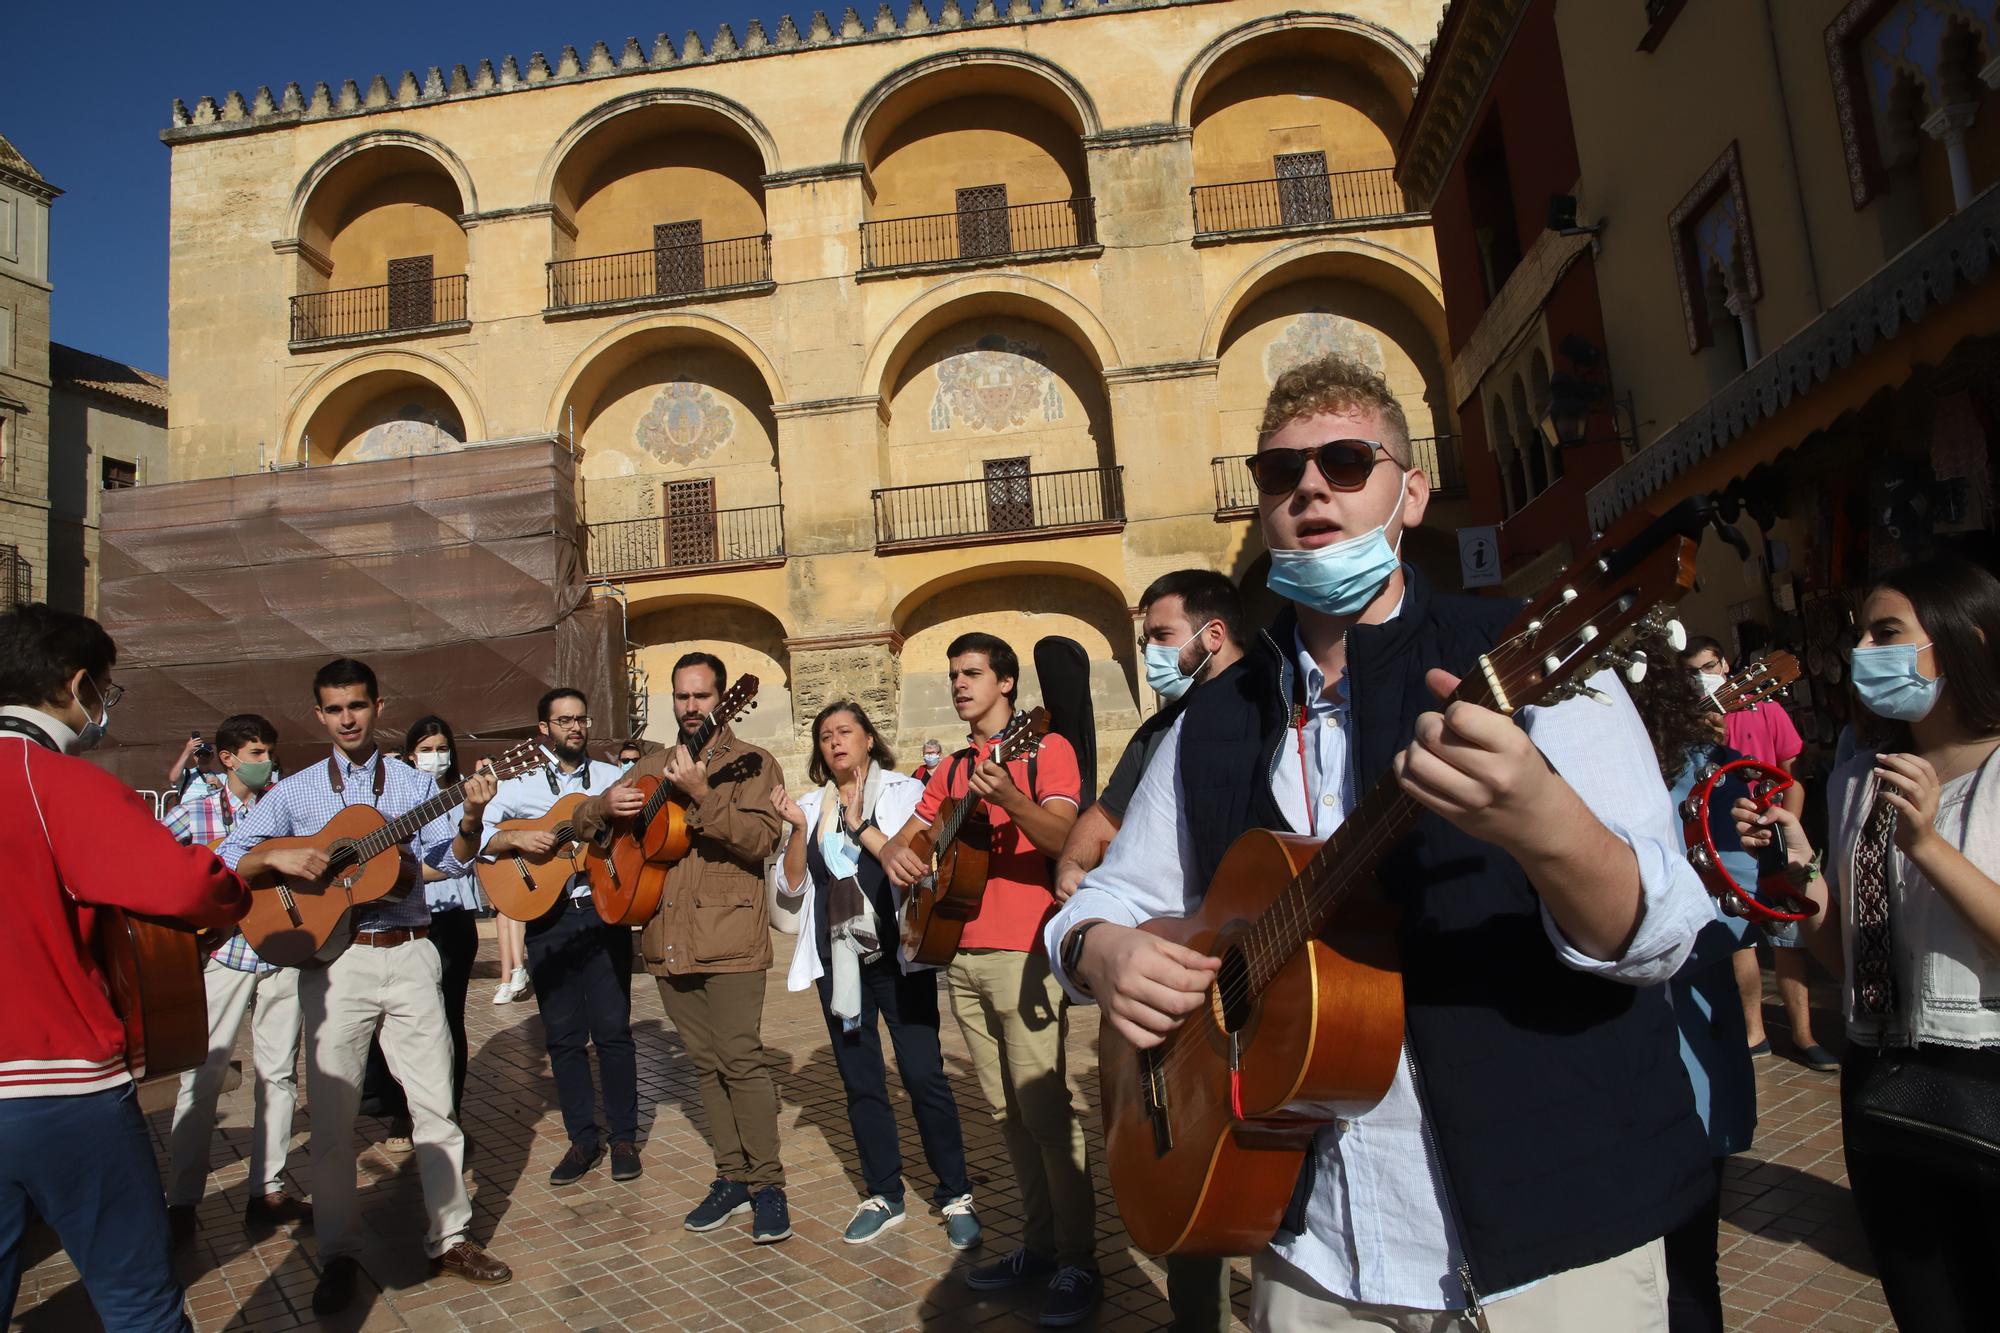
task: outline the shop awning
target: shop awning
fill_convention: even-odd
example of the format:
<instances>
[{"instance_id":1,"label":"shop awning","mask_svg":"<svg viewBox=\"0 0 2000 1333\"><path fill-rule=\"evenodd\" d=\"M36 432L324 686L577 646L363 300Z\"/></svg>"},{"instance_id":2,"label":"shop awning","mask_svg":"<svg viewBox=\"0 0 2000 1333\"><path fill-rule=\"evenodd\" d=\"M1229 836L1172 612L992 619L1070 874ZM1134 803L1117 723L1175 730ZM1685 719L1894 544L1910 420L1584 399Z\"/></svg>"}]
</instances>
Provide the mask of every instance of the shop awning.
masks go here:
<instances>
[{"instance_id":1,"label":"shop awning","mask_svg":"<svg viewBox=\"0 0 2000 1333\"><path fill-rule=\"evenodd\" d=\"M1912 244L1870 278L1591 489L1586 504L1592 527L1601 531L1635 506L1659 512L1689 495L1713 490L1801 442L1877 392L1903 384L1917 365L1939 363L1962 339L2000 329L2000 187L1996 185Z\"/></svg>"}]
</instances>

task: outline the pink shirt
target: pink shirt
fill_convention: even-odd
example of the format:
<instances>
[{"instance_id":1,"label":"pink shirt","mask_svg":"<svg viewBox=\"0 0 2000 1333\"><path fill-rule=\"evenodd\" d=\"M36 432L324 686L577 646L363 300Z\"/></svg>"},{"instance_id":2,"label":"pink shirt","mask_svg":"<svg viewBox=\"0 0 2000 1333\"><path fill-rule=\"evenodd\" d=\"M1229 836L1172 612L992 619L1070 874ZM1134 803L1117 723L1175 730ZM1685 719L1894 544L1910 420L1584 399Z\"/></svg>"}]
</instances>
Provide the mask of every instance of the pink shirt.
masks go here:
<instances>
[{"instance_id":1,"label":"pink shirt","mask_svg":"<svg viewBox=\"0 0 2000 1333\"><path fill-rule=\"evenodd\" d=\"M1726 744L1746 757L1781 768L1798 757L1803 750L1802 740L1794 724L1782 707L1773 700L1763 700L1750 709L1729 713L1726 719Z\"/></svg>"}]
</instances>

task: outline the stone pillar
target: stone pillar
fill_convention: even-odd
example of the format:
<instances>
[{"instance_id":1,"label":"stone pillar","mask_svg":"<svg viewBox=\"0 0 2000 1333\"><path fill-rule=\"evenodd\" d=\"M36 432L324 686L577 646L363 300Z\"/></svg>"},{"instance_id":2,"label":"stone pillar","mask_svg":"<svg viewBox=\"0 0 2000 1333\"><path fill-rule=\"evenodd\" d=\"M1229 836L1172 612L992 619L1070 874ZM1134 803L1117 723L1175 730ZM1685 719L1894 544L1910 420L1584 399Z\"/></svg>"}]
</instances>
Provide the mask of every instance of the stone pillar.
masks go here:
<instances>
[{"instance_id":1,"label":"stone pillar","mask_svg":"<svg viewBox=\"0 0 2000 1333\"><path fill-rule=\"evenodd\" d=\"M810 730L818 711L831 703L850 698L860 704L879 732L896 748L900 700L900 654L905 639L893 630L787 639L783 641L790 657L792 698L799 763L795 770L801 777L798 787L804 789L803 775L815 743Z\"/></svg>"},{"instance_id":2,"label":"stone pillar","mask_svg":"<svg viewBox=\"0 0 2000 1333\"><path fill-rule=\"evenodd\" d=\"M1745 369L1761 360L1761 349L1753 306L1747 297L1741 292L1733 292L1724 302L1725 307L1736 320L1740 330L1744 353Z\"/></svg>"},{"instance_id":3,"label":"stone pillar","mask_svg":"<svg viewBox=\"0 0 2000 1333\"><path fill-rule=\"evenodd\" d=\"M1967 143L1969 133L1979 109L1976 102L1960 102L1941 107L1922 122L1922 129L1945 146L1954 196L1954 209L1963 209L1971 203L1975 193Z\"/></svg>"}]
</instances>

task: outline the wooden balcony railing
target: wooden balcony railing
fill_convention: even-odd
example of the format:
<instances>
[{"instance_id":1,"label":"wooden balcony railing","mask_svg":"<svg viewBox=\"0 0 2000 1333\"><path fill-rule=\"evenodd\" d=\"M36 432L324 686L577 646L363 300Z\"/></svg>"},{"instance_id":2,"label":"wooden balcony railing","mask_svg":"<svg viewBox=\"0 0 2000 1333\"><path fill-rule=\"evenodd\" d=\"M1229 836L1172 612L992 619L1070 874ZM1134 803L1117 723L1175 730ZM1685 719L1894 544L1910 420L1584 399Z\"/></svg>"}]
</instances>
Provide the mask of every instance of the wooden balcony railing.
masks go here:
<instances>
[{"instance_id":1,"label":"wooden balcony railing","mask_svg":"<svg viewBox=\"0 0 2000 1333\"><path fill-rule=\"evenodd\" d=\"M587 564L589 579L601 581L645 574L664 574L714 568L782 563L785 558L782 505L771 505L589 524L588 529Z\"/></svg>"},{"instance_id":2,"label":"wooden balcony railing","mask_svg":"<svg viewBox=\"0 0 2000 1333\"><path fill-rule=\"evenodd\" d=\"M998 263L1012 257L1074 249L1096 244L1094 202L1089 196L1060 201L968 210L928 216L864 222L862 226L862 269L885 269L927 264L985 260Z\"/></svg>"},{"instance_id":3,"label":"wooden balcony railing","mask_svg":"<svg viewBox=\"0 0 2000 1333\"><path fill-rule=\"evenodd\" d=\"M1411 212L1391 167L1328 173L1194 187L1192 192L1196 231L1199 237L1290 228L1307 228L1402 215Z\"/></svg>"},{"instance_id":4,"label":"wooden balcony railing","mask_svg":"<svg viewBox=\"0 0 2000 1333\"><path fill-rule=\"evenodd\" d=\"M1024 472L969 481L924 484L877 489L873 494L878 548L957 544L976 539L1011 540L1053 531L1117 527L1125 522L1121 467L1108 467L1037 473Z\"/></svg>"},{"instance_id":5,"label":"wooden balcony railing","mask_svg":"<svg viewBox=\"0 0 2000 1333\"><path fill-rule=\"evenodd\" d=\"M467 319L467 275L459 274L421 280L297 295L291 298L291 342L295 344L416 331L464 323Z\"/></svg>"},{"instance_id":6,"label":"wooden balcony railing","mask_svg":"<svg viewBox=\"0 0 2000 1333\"><path fill-rule=\"evenodd\" d=\"M1464 493L1465 485L1461 463L1452 436L1413 437L1411 447L1414 463L1426 473L1433 493L1441 498L1456 498ZM1211 469L1215 498L1215 512L1218 517L1246 515L1255 512L1258 502L1258 493L1246 464L1247 454L1212 458Z\"/></svg>"},{"instance_id":7,"label":"wooden balcony railing","mask_svg":"<svg viewBox=\"0 0 2000 1333\"><path fill-rule=\"evenodd\" d=\"M653 299L675 299L754 286L772 281L770 235L764 234L703 243L548 262L547 267L548 309L559 310Z\"/></svg>"}]
</instances>

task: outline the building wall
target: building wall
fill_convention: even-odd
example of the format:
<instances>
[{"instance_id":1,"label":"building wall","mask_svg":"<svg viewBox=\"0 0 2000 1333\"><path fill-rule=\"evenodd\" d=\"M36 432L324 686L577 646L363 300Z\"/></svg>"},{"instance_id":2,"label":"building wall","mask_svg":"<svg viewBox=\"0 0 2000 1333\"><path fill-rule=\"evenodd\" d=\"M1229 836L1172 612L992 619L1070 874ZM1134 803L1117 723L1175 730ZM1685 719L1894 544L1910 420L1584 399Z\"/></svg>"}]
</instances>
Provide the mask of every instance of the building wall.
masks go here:
<instances>
[{"instance_id":1,"label":"building wall","mask_svg":"<svg viewBox=\"0 0 2000 1333\"><path fill-rule=\"evenodd\" d=\"M161 413L68 387L57 387L51 395L47 598L53 605L95 616L97 608L99 545L103 469L108 459L132 465L139 485L160 481L167 475L167 433Z\"/></svg>"},{"instance_id":2,"label":"building wall","mask_svg":"<svg viewBox=\"0 0 2000 1333\"><path fill-rule=\"evenodd\" d=\"M784 557L775 567L629 578L618 587L653 700L651 734L669 732L667 667L694 642L760 671L766 703L745 734L800 742L812 710L841 692L875 700L903 743L939 726L940 646L963 627L1003 625L1024 657L1041 634L1067 633L1092 651L1107 759L1152 703L1132 663L1132 604L1154 576L1190 564L1246 573L1259 553L1251 521L1217 517L1211 459L1248 452L1276 346L1376 348L1419 433L1451 433L1436 260L1426 219L1404 216L1195 241L1192 186L1271 177L1272 152L1325 150L1331 170L1386 165L1438 0L1374 0L1334 14L1300 14L1277 0L1177 0L954 28L599 78L558 78L519 91L252 126L172 130L172 467L177 477L218 476L311 451L424 381L472 441L556 428L581 440L587 514L594 525L657 513L665 480L713 478L718 510L782 502ZM314 289L358 199L397 194L432 224L457 199L470 329L290 348L287 298ZM988 460L1025 457L1036 471L1121 467L1123 524L914 550L877 547L877 489L979 480ZM705 239L764 230L771 236L771 283L727 296L550 312L550 262L650 248L652 223L700 215ZM999 182L1013 204L1091 196L1096 236L1059 253L874 272L863 267L862 224L952 211L957 188ZM418 150L435 162L422 189L338 184L377 154L401 174ZM393 229L375 230L368 255L407 253Z\"/></svg>"},{"instance_id":3,"label":"building wall","mask_svg":"<svg viewBox=\"0 0 2000 1333\"><path fill-rule=\"evenodd\" d=\"M13 547L32 567L31 596L41 598L48 594L49 510L50 285L48 275L48 196L0 176L0 396L21 403L21 409L0 408L0 448L0 546Z\"/></svg>"}]
</instances>

